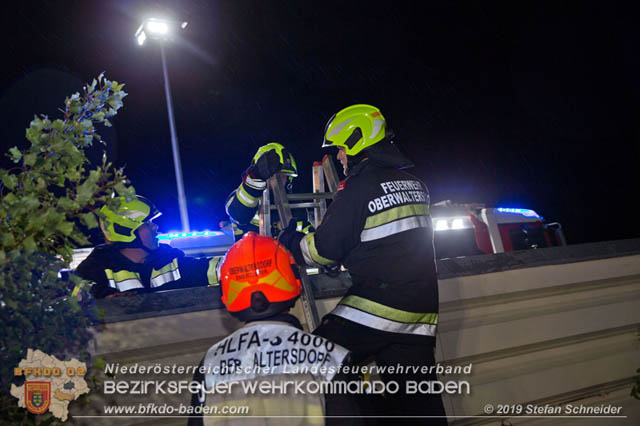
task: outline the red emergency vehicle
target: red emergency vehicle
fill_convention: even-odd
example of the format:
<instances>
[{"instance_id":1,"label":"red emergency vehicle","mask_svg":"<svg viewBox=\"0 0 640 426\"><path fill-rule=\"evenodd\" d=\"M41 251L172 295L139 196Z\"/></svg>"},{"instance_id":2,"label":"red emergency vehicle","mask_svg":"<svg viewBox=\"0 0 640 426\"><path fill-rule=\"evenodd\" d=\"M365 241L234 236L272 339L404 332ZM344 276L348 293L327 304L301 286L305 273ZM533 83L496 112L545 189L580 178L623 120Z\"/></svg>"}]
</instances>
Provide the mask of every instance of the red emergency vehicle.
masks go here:
<instances>
[{"instance_id":1,"label":"red emergency vehicle","mask_svg":"<svg viewBox=\"0 0 640 426\"><path fill-rule=\"evenodd\" d=\"M543 218L533 210L517 208L489 208L481 204L457 204L447 200L430 205L433 223L434 237L437 258L445 258L506 252L510 251L566 245L566 241L560 223L546 223Z\"/></svg>"}]
</instances>

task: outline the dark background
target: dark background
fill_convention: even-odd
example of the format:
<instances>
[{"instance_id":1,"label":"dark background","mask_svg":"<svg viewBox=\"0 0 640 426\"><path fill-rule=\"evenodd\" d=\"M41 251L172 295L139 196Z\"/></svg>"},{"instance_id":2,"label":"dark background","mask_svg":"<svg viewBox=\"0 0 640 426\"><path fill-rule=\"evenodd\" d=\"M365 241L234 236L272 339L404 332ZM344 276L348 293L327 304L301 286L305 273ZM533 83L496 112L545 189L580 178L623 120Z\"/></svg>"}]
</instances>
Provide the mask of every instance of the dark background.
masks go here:
<instances>
[{"instance_id":1,"label":"dark background","mask_svg":"<svg viewBox=\"0 0 640 426\"><path fill-rule=\"evenodd\" d=\"M2 153L13 145L26 146L24 131L35 112L55 116L65 97L105 70L107 78L126 83L127 96L112 128L101 132L109 143L107 150L115 164L124 166L138 193L153 199L165 215L158 221L163 232L179 229L180 224L159 49L153 45L137 46L133 34L144 18L155 15L190 22L179 41L166 48L191 226L193 230L216 229L219 221L226 219L223 203L260 145L277 140L292 150L301 171L296 190L311 191L311 161L322 159L322 130L333 113L353 103L370 103L381 108L404 150L417 165L413 171L430 189L432 201L480 202L492 206L531 208L549 220L562 222L569 244L640 236L636 203L639 159L640 57L636 7L620 2L576 2L325 1L49 1L4 3L0 100Z\"/></svg>"}]
</instances>

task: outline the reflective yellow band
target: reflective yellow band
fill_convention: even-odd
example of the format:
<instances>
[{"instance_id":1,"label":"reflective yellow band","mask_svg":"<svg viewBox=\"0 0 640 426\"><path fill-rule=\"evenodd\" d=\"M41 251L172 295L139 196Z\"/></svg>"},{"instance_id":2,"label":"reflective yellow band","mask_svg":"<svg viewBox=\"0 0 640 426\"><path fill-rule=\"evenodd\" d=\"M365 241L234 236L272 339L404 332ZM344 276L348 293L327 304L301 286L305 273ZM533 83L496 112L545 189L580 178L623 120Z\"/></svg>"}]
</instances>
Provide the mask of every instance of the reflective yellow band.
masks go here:
<instances>
[{"instance_id":1,"label":"reflective yellow band","mask_svg":"<svg viewBox=\"0 0 640 426\"><path fill-rule=\"evenodd\" d=\"M291 292L295 292L295 287L288 282L281 274L276 268L270 274L266 276L261 279L261 283L271 285L284 291Z\"/></svg>"},{"instance_id":2,"label":"reflective yellow band","mask_svg":"<svg viewBox=\"0 0 640 426\"><path fill-rule=\"evenodd\" d=\"M383 331L394 333L428 336L436 336L436 324L418 323L410 323L398 322L379 317L377 316L343 304L339 304L331 313L332 314L365 326Z\"/></svg>"},{"instance_id":3,"label":"reflective yellow band","mask_svg":"<svg viewBox=\"0 0 640 426\"><path fill-rule=\"evenodd\" d=\"M138 273L133 272L124 270L118 271L114 273L111 269L105 269L105 273L107 277L110 287L122 292L138 288L144 288L141 281Z\"/></svg>"},{"instance_id":4,"label":"reflective yellow band","mask_svg":"<svg viewBox=\"0 0 640 426\"><path fill-rule=\"evenodd\" d=\"M228 210L229 206L230 206L235 198L235 195L232 195L227 201L225 206L225 210L227 213L228 215Z\"/></svg>"},{"instance_id":5,"label":"reflective yellow band","mask_svg":"<svg viewBox=\"0 0 640 426\"><path fill-rule=\"evenodd\" d=\"M361 232L360 237L361 242L366 242L388 237L389 236L410 230L422 228L428 228L431 224L431 220L429 216L425 215L421 215L417 216L412 216L400 219L369 229L365 229Z\"/></svg>"},{"instance_id":6,"label":"reflective yellow band","mask_svg":"<svg viewBox=\"0 0 640 426\"><path fill-rule=\"evenodd\" d=\"M406 311L394 308L354 295L350 295L343 298L339 303L341 305L351 306L352 307L392 321L407 323L414 323L437 324L438 320L438 313L418 313Z\"/></svg>"},{"instance_id":7,"label":"reflective yellow band","mask_svg":"<svg viewBox=\"0 0 640 426\"><path fill-rule=\"evenodd\" d=\"M71 294L72 297L77 297L77 296L79 292L82 288L84 285L84 283L79 283L75 285L73 290Z\"/></svg>"},{"instance_id":8,"label":"reflective yellow band","mask_svg":"<svg viewBox=\"0 0 640 426\"><path fill-rule=\"evenodd\" d=\"M267 185L266 181L257 179L253 179L249 176L246 176L245 182L244 183L249 187L253 189L259 190L263 190L265 189Z\"/></svg>"},{"instance_id":9,"label":"reflective yellow band","mask_svg":"<svg viewBox=\"0 0 640 426\"><path fill-rule=\"evenodd\" d=\"M429 215L429 207L425 204L410 204L393 208L389 210L368 217L366 220L364 229L369 229L403 218L412 216L425 215Z\"/></svg>"},{"instance_id":10,"label":"reflective yellow band","mask_svg":"<svg viewBox=\"0 0 640 426\"><path fill-rule=\"evenodd\" d=\"M172 262L166 265L158 270L153 269L151 276L151 287L158 287L171 282L179 280L181 277L178 267L178 258L174 258Z\"/></svg>"},{"instance_id":11,"label":"reflective yellow band","mask_svg":"<svg viewBox=\"0 0 640 426\"><path fill-rule=\"evenodd\" d=\"M336 263L335 261L328 259L320 255L317 250L315 244L315 232L310 232L301 239L300 243L300 247L304 258L306 263L313 266L323 265L327 265Z\"/></svg>"},{"instance_id":12,"label":"reflective yellow band","mask_svg":"<svg viewBox=\"0 0 640 426\"><path fill-rule=\"evenodd\" d=\"M247 282L240 282L230 279L229 284L227 291L227 306L231 305L242 291L242 290L251 285Z\"/></svg>"},{"instance_id":13,"label":"reflective yellow band","mask_svg":"<svg viewBox=\"0 0 640 426\"><path fill-rule=\"evenodd\" d=\"M236 195L239 201L244 205L252 208L258 205L258 199L254 197L246 191L242 185L236 190Z\"/></svg>"},{"instance_id":14,"label":"reflective yellow band","mask_svg":"<svg viewBox=\"0 0 640 426\"><path fill-rule=\"evenodd\" d=\"M218 270L218 266L222 257L217 255L209 260L209 266L207 272L208 284L211 286L219 285Z\"/></svg>"},{"instance_id":15,"label":"reflective yellow band","mask_svg":"<svg viewBox=\"0 0 640 426\"><path fill-rule=\"evenodd\" d=\"M151 278L154 278L165 273L178 269L178 259L174 258L171 263L166 264L165 266L158 270L153 269L152 271Z\"/></svg>"}]
</instances>

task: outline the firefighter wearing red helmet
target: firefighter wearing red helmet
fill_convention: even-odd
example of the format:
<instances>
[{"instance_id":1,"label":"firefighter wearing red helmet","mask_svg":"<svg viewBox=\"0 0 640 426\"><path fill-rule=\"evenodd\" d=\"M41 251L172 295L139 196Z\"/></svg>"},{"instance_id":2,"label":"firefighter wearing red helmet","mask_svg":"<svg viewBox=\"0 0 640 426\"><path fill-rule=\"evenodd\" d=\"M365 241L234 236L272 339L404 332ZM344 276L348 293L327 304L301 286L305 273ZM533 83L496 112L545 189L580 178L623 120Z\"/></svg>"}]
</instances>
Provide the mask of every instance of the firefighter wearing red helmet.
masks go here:
<instances>
[{"instance_id":1,"label":"firefighter wearing red helmet","mask_svg":"<svg viewBox=\"0 0 640 426\"><path fill-rule=\"evenodd\" d=\"M249 232L227 252L220 269L222 300L230 314L247 324L211 347L206 353L194 378L195 382L201 383L202 391L192 397L192 405L196 413L204 411L224 414L227 406L237 406L239 400L248 407L250 416L294 416L290 419L274 417L273 424L324 424L322 417L331 414L357 414L354 408L332 406L321 392L293 392L292 387L286 388L274 386L275 393L245 393L245 388L255 384L259 390L262 382L281 384L287 382L306 386L309 382L332 381L349 354L347 350L322 337L304 332L297 318L288 312L294 305L301 292L301 284L292 267L295 263L289 251L272 238ZM227 393L212 392L212 387L236 382ZM202 424L207 422L207 417L195 416L189 419L189 424ZM260 424L271 424L270 419L261 419ZM237 382L253 382L243 385Z\"/></svg>"},{"instance_id":2,"label":"firefighter wearing red helmet","mask_svg":"<svg viewBox=\"0 0 640 426\"><path fill-rule=\"evenodd\" d=\"M373 357L379 367L404 366L418 368L417 372L409 374L381 374L385 382L396 381L400 386L400 392L385 397L376 414L398 416L443 416L430 420L430 424L447 423L440 395L407 394L405 384L410 381L418 382L436 380L435 374L422 374L435 364L434 351L438 318L438 285L434 255L432 222L429 213L429 195L426 187L419 179L403 170L412 164L394 145L393 136L380 110L374 106L361 104L344 108L330 119L325 129L323 147L338 147L338 156L347 177L340 184L336 195L316 232L305 234L297 233L290 225L279 238L292 252L297 262L316 266L342 264L349 270L353 284L334 310L324 317L322 323L314 332L347 347L352 353L355 364Z\"/></svg>"}]
</instances>

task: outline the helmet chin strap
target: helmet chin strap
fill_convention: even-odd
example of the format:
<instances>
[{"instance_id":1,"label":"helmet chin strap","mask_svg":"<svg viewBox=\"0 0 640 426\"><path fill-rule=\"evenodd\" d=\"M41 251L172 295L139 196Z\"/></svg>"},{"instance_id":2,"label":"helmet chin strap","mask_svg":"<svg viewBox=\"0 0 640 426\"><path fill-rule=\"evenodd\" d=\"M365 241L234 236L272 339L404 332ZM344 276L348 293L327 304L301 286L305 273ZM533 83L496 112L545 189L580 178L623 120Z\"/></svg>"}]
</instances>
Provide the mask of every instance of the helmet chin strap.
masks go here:
<instances>
[{"instance_id":1,"label":"helmet chin strap","mask_svg":"<svg viewBox=\"0 0 640 426\"><path fill-rule=\"evenodd\" d=\"M148 253L152 253L155 249L151 249L147 247L143 244L141 239L138 233L138 230L134 230L134 234L136 238L133 241L129 242L117 242L113 243L120 249L129 248L137 248L142 249Z\"/></svg>"},{"instance_id":2,"label":"helmet chin strap","mask_svg":"<svg viewBox=\"0 0 640 426\"><path fill-rule=\"evenodd\" d=\"M143 244L137 229L134 232L136 239L133 241L139 244L139 248L143 249L144 250L148 253L152 253L155 249L151 249L147 247Z\"/></svg>"}]
</instances>

